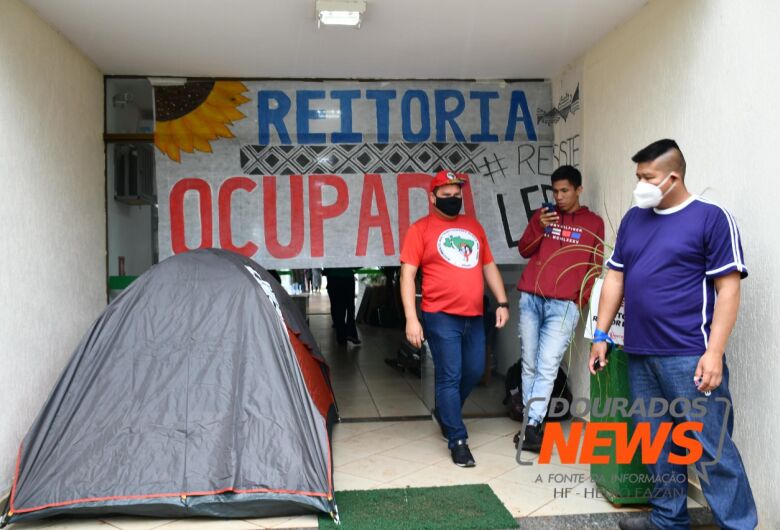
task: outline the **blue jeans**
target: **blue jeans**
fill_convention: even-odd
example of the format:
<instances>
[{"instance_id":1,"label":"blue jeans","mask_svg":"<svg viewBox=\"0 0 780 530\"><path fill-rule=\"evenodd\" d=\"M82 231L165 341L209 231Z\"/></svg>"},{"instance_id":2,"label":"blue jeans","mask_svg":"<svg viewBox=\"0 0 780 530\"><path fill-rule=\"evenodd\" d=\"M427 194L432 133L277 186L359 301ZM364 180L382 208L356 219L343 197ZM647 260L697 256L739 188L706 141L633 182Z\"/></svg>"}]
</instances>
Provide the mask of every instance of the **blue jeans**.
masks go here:
<instances>
[{"instance_id":1,"label":"blue jeans","mask_svg":"<svg viewBox=\"0 0 780 530\"><path fill-rule=\"evenodd\" d=\"M469 317L452 315L440 312L422 312L422 320L424 335L430 348L434 363L435 387L435 401L439 416L448 436L448 445L451 449L459 439L467 439L468 435L462 416L462 408L468 396L483 375L485 360L485 336L482 316Z\"/></svg>"},{"instance_id":2,"label":"blue jeans","mask_svg":"<svg viewBox=\"0 0 780 530\"><path fill-rule=\"evenodd\" d=\"M748 479L738 450L731 437L733 426L733 408L730 412L724 426L724 416L728 407L720 398L726 398L730 407L729 374L724 355L722 383L706 399L706 415L695 417L696 409L677 418L670 414L655 418L633 416L634 421L650 422L653 440L661 422L681 423L686 421L703 422L703 432L687 431L686 437L698 440L703 448L703 455L695 467L701 473L701 463L715 461L722 434L725 430L719 463L705 467L710 481L700 478L702 489L718 526L727 529L754 529L757 524L757 512ZM695 399L706 396L696 389L693 379L700 356L663 356L629 355L629 382L633 399L665 398L670 405L675 398ZM687 466L670 464L668 460L670 452L683 455L685 451L673 443L669 435L657 463L646 466L652 477L670 473L672 477L684 477L684 480L673 480L669 483L656 482L650 502L653 508L650 518L654 524L664 529L688 529L690 524L687 509ZM684 412L683 407L679 404L674 410Z\"/></svg>"},{"instance_id":3,"label":"blue jeans","mask_svg":"<svg viewBox=\"0 0 780 530\"><path fill-rule=\"evenodd\" d=\"M579 314L576 304L571 301L545 298L522 291L519 303L519 333L521 344L522 376L521 374L523 404L526 408L533 398L543 398L543 400L533 402L528 410L529 423L541 424L545 417L560 364L574 333Z\"/></svg>"}]
</instances>

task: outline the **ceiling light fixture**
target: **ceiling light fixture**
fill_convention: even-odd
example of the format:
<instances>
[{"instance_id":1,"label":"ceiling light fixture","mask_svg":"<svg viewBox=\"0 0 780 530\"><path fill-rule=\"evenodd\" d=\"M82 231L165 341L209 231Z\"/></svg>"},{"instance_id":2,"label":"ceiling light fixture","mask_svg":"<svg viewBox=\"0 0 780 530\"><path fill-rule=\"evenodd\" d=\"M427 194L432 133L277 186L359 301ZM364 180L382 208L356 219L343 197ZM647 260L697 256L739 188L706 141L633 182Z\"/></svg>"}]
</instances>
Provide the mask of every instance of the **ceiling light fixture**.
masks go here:
<instances>
[{"instance_id":1,"label":"ceiling light fixture","mask_svg":"<svg viewBox=\"0 0 780 530\"><path fill-rule=\"evenodd\" d=\"M187 78L175 77L149 77L148 80L152 86L183 86L187 83Z\"/></svg>"},{"instance_id":2,"label":"ceiling light fixture","mask_svg":"<svg viewBox=\"0 0 780 530\"><path fill-rule=\"evenodd\" d=\"M360 28L363 16L366 10L366 0L316 0L315 5L318 27L322 25L334 25L351 26L356 28Z\"/></svg>"}]
</instances>

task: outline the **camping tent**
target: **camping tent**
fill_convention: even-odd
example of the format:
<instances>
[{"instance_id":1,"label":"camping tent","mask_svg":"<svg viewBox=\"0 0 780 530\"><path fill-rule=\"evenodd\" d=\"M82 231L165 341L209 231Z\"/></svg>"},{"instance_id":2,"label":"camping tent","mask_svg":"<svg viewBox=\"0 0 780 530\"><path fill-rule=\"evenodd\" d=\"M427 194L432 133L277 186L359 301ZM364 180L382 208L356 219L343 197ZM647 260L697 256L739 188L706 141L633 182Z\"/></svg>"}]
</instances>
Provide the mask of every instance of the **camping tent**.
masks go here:
<instances>
[{"instance_id":1,"label":"camping tent","mask_svg":"<svg viewBox=\"0 0 780 530\"><path fill-rule=\"evenodd\" d=\"M335 515L330 433L337 414L327 366L298 308L270 274L251 260L223 250L204 249L171 257L142 275L106 308L80 343L20 447L5 523L63 514L96 514L117 513L166 517L203 516L228 517L258 517L324 511Z\"/></svg>"}]
</instances>

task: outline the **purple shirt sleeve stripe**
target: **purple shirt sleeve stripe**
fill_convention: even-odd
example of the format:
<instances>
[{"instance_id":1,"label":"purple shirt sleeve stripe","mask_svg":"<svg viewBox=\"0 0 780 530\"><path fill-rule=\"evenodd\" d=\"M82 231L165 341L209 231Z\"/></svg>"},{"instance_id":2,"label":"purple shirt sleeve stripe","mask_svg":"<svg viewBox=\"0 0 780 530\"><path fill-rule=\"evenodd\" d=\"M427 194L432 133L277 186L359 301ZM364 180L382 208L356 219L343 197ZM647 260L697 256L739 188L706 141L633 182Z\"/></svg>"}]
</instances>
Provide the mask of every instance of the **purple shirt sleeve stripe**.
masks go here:
<instances>
[{"instance_id":1,"label":"purple shirt sleeve stripe","mask_svg":"<svg viewBox=\"0 0 780 530\"><path fill-rule=\"evenodd\" d=\"M705 271L707 276L717 275L719 273L732 268L737 271L742 272L747 270L746 266L742 263L733 262L713 270Z\"/></svg>"}]
</instances>

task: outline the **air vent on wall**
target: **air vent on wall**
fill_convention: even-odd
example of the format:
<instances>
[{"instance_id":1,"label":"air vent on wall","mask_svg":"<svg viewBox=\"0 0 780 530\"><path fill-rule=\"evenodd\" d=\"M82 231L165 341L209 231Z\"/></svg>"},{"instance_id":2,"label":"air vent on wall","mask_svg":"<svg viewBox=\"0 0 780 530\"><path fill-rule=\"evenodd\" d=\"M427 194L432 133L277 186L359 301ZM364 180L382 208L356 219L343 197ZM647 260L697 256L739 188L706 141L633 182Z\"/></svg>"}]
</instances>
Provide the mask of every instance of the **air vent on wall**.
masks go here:
<instances>
[{"instance_id":1,"label":"air vent on wall","mask_svg":"<svg viewBox=\"0 0 780 530\"><path fill-rule=\"evenodd\" d=\"M115 146L114 169L114 196L115 200L126 204L137 205L155 204L154 181L154 154L151 146L143 145L123 144Z\"/></svg>"}]
</instances>

